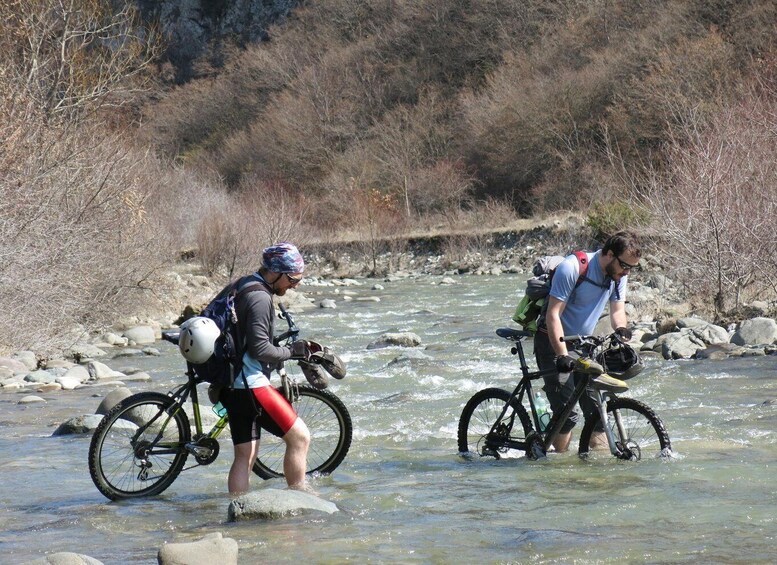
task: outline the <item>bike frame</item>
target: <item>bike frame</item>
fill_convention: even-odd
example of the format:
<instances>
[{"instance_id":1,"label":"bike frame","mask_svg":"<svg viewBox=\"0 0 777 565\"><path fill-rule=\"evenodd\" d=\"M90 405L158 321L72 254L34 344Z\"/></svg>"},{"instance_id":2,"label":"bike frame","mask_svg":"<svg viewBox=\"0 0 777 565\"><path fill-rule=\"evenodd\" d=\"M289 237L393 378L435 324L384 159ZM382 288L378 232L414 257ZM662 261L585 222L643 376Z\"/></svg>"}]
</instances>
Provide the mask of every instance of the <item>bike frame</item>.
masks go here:
<instances>
[{"instance_id":1,"label":"bike frame","mask_svg":"<svg viewBox=\"0 0 777 565\"><path fill-rule=\"evenodd\" d=\"M528 439L523 441L500 439L499 430L510 407L512 398L516 398L519 404L523 404L523 397L527 396L534 428L541 439L544 451L547 452L577 403L586 391L590 381L590 375L582 374L584 376L576 386L573 394L560 413L553 415L549 428L542 432L535 404L531 381L555 374L553 370L543 371L529 371L523 347L522 340L532 333L513 330L509 335L500 335L515 342L511 352L518 355L522 377L492 427L485 440L487 448L494 449L505 447L526 451L530 447ZM607 403L609 398L616 398L612 392L597 391L596 402L602 424L607 422ZM605 425L604 430L610 451L614 456L619 457L622 452L614 435L609 427ZM615 413L614 416L621 438L626 436L619 414ZM512 429L516 415L514 411L509 417L509 427Z\"/></svg>"}]
</instances>

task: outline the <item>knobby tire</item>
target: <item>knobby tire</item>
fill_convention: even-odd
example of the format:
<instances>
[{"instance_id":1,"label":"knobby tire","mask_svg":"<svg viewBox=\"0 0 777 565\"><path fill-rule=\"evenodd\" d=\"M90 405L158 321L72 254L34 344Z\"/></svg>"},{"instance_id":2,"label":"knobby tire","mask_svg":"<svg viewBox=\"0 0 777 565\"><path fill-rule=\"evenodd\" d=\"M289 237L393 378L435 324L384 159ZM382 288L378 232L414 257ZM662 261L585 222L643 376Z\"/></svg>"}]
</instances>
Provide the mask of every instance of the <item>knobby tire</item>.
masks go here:
<instances>
[{"instance_id":1,"label":"knobby tire","mask_svg":"<svg viewBox=\"0 0 777 565\"><path fill-rule=\"evenodd\" d=\"M329 474L339 466L347 455L352 440L353 428L351 417L346 407L339 398L327 390L321 390L305 385L299 385L298 394L292 404L299 417L305 422L310 431L311 439L307 460L306 474ZM283 477L283 461L286 447L281 438L262 430L256 461L253 466L253 472L263 479Z\"/></svg>"},{"instance_id":2,"label":"knobby tire","mask_svg":"<svg viewBox=\"0 0 777 565\"><path fill-rule=\"evenodd\" d=\"M173 399L164 394L153 392L143 392L124 399L108 412L94 431L90 444L88 460L91 478L100 492L111 500L145 497L159 494L170 486L184 467L188 454L185 446L191 437L190 421L182 408L166 413L174 404ZM145 430L140 431L148 422L153 422ZM158 436L164 426L162 437Z\"/></svg>"},{"instance_id":3,"label":"knobby tire","mask_svg":"<svg viewBox=\"0 0 777 565\"><path fill-rule=\"evenodd\" d=\"M524 441L533 428L530 417L522 404L506 390L497 388L488 388L478 392L467 402L460 417L458 429L458 451L463 457L471 459L478 457L489 457L499 459L503 457L518 457L524 454L524 450L510 449L496 445L494 449L485 448L485 439L505 405L509 400L510 406L503 419L503 423L509 422L511 411L515 412L516 418L511 428L504 424L495 439Z\"/></svg>"},{"instance_id":4,"label":"knobby tire","mask_svg":"<svg viewBox=\"0 0 777 565\"><path fill-rule=\"evenodd\" d=\"M608 425L613 432L617 441L636 448L632 450L635 455L634 460L664 457L671 453L671 444L669 436L663 423L650 407L639 401L631 398L616 398L607 403ZM605 441L604 446L596 448L590 446L592 434L596 425L601 420L597 413L587 420L581 432L578 454L585 459L613 458ZM621 437L613 415L618 411L620 415L626 434L625 438Z\"/></svg>"}]
</instances>

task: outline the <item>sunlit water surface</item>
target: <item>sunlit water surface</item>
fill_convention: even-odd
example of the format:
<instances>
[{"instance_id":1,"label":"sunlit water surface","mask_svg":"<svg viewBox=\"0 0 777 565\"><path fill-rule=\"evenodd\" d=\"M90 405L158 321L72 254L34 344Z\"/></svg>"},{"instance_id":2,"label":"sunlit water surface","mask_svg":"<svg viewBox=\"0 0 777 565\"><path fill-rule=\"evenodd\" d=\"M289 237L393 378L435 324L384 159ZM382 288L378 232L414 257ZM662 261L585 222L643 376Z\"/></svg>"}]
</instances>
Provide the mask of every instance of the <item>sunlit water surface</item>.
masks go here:
<instances>
[{"instance_id":1,"label":"sunlit water surface","mask_svg":"<svg viewBox=\"0 0 777 565\"><path fill-rule=\"evenodd\" d=\"M383 283L385 290L372 291L370 282L354 289L358 296L380 296L381 302L338 302L338 309L315 309L296 316L304 336L332 346L348 363L349 376L330 387L348 406L356 428L350 453L336 473L313 483L320 495L340 506L337 515L311 515L269 522L227 523L226 476L231 459L231 442L222 439L222 455L213 465L186 470L163 495L142 501L108 502L91 483L87 466L88 436L51 437L56 425L72 416L94 412L106 390L91 388L44 394L47 404L17 405L22 393L0 393L0 561L16 565L56 550L83 553L108 563L156 563L157 550L166 542L192 541L217 530L239 541L241 563L267 562L538 563L763 563L777 561L775 510L777 490L777 406L761 404L777 397L777 356L719 361L647 361L648 368L633 382L630 394L651 405L667 425L677 456L670 461L584 463L573 454L553 454L544 461L465 461L456 454L456 432L459 413L470 395L487 386L512 387L515 381L516 359L493 330L509 323L522 276L481 277L462 276L456 285L441 286L437 277ZM159 342L162 357L116 358L108 363L119 371L137 367L152 374L152 383L129 383L131 390L167 390L180 380L181 360L173 346ZM424 342L411 359L399 348L367 350L367 345L386 331L412 331ZM253 489L283 488L283 483L254 478ZM307 288L310 295L330 296L332 289Z\"/></svg>"}]
</instances>

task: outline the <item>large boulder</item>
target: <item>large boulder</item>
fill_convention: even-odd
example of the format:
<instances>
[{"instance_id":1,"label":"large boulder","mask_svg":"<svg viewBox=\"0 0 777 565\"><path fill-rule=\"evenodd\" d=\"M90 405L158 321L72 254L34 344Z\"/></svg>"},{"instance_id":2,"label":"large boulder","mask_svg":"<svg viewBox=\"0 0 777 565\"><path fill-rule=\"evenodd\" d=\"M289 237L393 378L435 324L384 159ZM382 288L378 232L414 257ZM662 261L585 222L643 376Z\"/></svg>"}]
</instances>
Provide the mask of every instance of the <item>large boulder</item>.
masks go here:
<instances>
[{"instance_id":1,"label":"large boulder","mask_svg":"<svg viewBox=\"0 0 777 565\"><path fill-rule=\"evenodd\" d=\"M211 565L217 563L221 565L238 565L238 542L231 538L224 538L220 532L208 534L198 541L186 543L167 543L159 550L157 558L160 565Z\"/></svg>"},{"instance_id":2,"label":"large boulder","mask_svg":"<svg viewBox=\"0 0 777 565\"><path fill-rule=\"evenodd\" d=\"M742 321L730 341L737 345L769 345L777 341L777 323L774 319L762 317Z\"/></svg>"},{"instance_id":3,"label":"large boulder","mask_svg":"<svg viewBox=\"0 0 777 565\"><path fill-rule=\"evenodd\" d=\"M140 325L128 329L123 332L123 337L126 337L130 345L135 344L139 345L146 344L150 344L156 342L156 334L153 327L145 325Z\"/></svg>"},{"instance_id":4,"label":"large boulder","mask_svg":"<svg viewBox=\"0 0 777 565\"><path fill-rule=\"evenodd\" d=\"M9 369L13 374L25 374L30 372L30 369L21 360L8 357L0 357L0 367L5 367Z\"/></svg>"},{"instance_id":5,"label":"large boulder","mask_svg":"<svg viewBox=\"0 0 777 565\"><path fill-rule=\"evenodd\" d=\"M653 350L661 353L665 359L688 359L694 357L699 349L706 349L706 344L702 341L688 328L685 328L679 332L675 332L669 333L659 336L654 345Z\"/></svg>"},{"instance_id":6,"label":"large boulder","mask_svg":"<svg viewBox=\"0 0 777 565\"><path fill-rule=\"evenodd\" d=\"M275 519L312 512L322 512L331 515L339 510L334 503L322 499L312 494L302 491L294 490L266 489L248 493L232 501L228 509L228 521L235 521L253 519Z\"/></svg>"}]
</instances>

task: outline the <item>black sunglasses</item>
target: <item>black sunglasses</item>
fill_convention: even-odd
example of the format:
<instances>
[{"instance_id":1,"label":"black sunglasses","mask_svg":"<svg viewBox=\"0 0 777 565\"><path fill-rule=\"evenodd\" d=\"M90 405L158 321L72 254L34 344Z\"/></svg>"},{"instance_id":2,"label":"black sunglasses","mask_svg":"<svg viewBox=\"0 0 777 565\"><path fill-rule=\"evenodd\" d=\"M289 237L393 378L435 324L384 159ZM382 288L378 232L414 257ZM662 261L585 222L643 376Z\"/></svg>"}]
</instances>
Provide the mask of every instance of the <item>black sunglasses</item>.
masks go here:
<instances>
[{"instance_id":1,"label":"black sunglasses","mask_svg":"<svg viewBox=\"0 0 777 565\"><path fill-rule=\"evenodd\" d=\"M302 280L302 277L294 277L288 274L289 273L284 273L291 284L295 285L299 284Z\"/></svg>"},{"instance_id":2,"label":"black sunglasses","mask_svg":"<svg viewBox=\"0 0 777 565\"><path fill-rule=\"evenodd\" d=\"M620 266L623 270L638 270L639 268L639 264L632 265L622 260L618 257L616 257L617 260Z\"/></svg>"}]
</instances>

